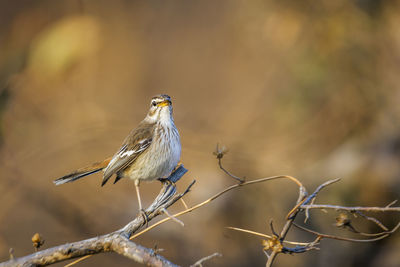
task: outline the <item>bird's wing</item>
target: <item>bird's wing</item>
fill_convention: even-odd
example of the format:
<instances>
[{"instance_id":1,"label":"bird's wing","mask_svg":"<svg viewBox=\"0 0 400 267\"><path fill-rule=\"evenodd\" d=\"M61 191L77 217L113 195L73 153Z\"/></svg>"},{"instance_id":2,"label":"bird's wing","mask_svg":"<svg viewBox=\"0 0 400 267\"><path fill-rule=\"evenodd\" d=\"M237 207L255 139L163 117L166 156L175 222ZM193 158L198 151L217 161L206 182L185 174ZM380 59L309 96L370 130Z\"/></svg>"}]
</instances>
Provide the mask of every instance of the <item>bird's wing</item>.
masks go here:
<instances>
[{"instance_id":1,"label":"bird's wing","mask_svg":"<svg viewBox=\"0 0 400 267\"><path fill-rule=\"evenodd\" d=\"M133 130L125 140L119 151L115 154L106 168L104 172L104 178L103 176L102 186L110 179L113 174L118 174L119 171L123 170L133 163L150 145L153 139L153 129L152 125L148 124L142 122L135 130Z\"/></svg>"}]
</instances>

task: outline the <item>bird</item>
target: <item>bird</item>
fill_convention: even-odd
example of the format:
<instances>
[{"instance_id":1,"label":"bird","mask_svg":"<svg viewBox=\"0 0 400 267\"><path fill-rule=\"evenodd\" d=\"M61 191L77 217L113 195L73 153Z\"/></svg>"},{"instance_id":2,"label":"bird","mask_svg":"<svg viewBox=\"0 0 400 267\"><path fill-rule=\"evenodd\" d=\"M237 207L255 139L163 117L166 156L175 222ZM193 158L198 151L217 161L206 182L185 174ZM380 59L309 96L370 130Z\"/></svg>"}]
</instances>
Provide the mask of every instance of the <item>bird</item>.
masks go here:
<instances>
[{"instance_id":1,"label":"bird","mask_svg":"<svg viewBox=\"0 0 400 267\"><path fill-rule=\"evenodd\" d=\"M144 119L139 123L137 127L130 132L123 142L119 150L111 157L104 160L76 170L53 181L57 185L72 182L103 170L103 179L101 185L103 187L114 174L115 176L114 184L123 178L128 178L134 181L139 207L139 211L143 211L139 188L140 182L167 178L176 167L180 161L181 153L181 145L179 132L174 122L171 97L165 94L155 95L151 100L149 111Z\"/></svg>"}]
</instances>

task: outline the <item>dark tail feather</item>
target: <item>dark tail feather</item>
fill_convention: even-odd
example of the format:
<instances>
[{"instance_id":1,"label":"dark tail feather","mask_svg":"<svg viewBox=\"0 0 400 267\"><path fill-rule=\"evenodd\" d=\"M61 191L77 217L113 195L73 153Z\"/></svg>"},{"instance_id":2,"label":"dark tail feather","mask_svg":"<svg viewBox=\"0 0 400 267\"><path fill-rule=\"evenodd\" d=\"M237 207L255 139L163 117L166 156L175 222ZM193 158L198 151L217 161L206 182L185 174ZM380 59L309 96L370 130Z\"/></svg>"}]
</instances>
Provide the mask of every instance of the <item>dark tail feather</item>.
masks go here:
<instances>
[{"instance_id":1,"label":"dark tail feather","mask_svg":"<svg viewBox=\"0 0 400 267\"><path fill-rule=\"evenodd\" d=\"M55 185L59 185L75 181L84 177L100 171L104 169L108 164L110 162L111 158L109 158L105 160L104 161L95 163L90 166L79 169L69 174L57 179L53 181Z\"/></svg>"},{"instance_id":2,"label":"dark tail feather","mask_svg":"<svg viewBox=\"0 0 400 267\"><path fill-rule=\"evenodd\" d=\"M121 178L122 180L122 176L120 176L117 172L117 175L115 179L113 184L117 183Z\"/></svg>"},{"instance_id":3,"label":"dark tail feather","mask_svg":"<svg viewBox=\"0 0 400 267\"><path fill-rule=\"evenodd\" d=\"M101 186L104 186L111 177L112 176L107 176L109 177L103 177L102 183ZM117 173L114 183L114 184L119 180L122 178L118 173Z\"/></svg>"},{"instance_id":4,"label":"dark tail feather","mask_svg":"<svg viewBox=\"0 0 400 267\"><path fill-rule=\"evenodd\" d=\"M56 184L54 185L59 185L75 181L76 180L80 179L88 175L101 171L103 168L93 170L84 172L75 172L62 177L57 179L53 181Z\"/></svg>"}]
</instances>

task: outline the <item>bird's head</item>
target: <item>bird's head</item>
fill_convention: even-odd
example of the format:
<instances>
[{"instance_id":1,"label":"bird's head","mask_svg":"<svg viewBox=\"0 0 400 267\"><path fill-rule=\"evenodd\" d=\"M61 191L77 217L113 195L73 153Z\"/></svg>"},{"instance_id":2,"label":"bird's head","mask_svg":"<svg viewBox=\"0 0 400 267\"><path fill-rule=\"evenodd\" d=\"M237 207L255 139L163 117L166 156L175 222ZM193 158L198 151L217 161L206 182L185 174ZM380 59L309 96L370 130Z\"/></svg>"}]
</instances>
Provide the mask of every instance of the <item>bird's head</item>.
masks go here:
<instances>
[{"instance_id":1,"label":"bird's head","mask_svg":"<svg viewBox=\"0 0 400 267\"><path fill-rule=\"evenodd\" d=\"M153 97L150 103L150 108L146 118L149 122L163 121L168 122L166 121L172 120L173 122L172 111L172 104L170 96L163 94L159 95L157 95Z\"/></svg>"}]
</instances>

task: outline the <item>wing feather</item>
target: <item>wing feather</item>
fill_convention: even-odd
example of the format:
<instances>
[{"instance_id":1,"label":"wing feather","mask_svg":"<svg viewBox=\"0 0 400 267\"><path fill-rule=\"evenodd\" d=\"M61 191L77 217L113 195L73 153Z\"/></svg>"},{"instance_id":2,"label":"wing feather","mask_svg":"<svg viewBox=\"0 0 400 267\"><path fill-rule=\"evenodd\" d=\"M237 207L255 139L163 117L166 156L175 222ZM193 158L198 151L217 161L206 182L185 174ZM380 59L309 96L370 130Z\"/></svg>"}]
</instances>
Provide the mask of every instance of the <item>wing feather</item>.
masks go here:
<instances>
[{"instance_id":1,"label":"wing feather","mask_svg":"<svg viewBox=\"0 0 400 267\"><path fill-rule=\"evenodd\" d=\"M133 130L125 140L119 151L115 154L106 168L104 172L104 178L103 176L102 187L114 174L118 174L121 170L122 171L129 166L151 145L153 137L153 126L154 125L142 122L135 130Z\"/></svg>"}]
</instances>

